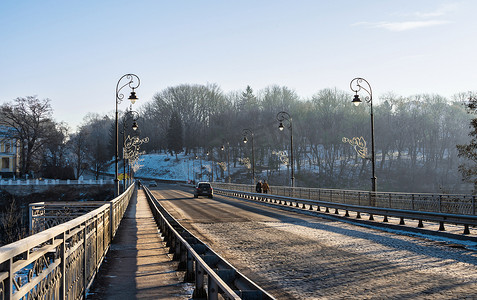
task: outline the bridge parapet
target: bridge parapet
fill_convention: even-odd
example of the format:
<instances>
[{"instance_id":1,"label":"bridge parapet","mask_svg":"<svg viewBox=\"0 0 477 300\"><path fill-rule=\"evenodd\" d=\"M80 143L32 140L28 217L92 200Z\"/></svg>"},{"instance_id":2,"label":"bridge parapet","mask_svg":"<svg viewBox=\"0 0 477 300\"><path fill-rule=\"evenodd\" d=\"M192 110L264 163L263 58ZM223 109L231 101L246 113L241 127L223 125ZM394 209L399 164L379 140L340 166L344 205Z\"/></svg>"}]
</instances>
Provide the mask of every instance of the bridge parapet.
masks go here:
<instances>
[{"instance_id":1,"label":"bridge parapet","mask_svg":"<svg viewBox=\"0 0 477 300\"><path fill-rule=\"evenodd\" d=\"M32 231L43 230L24 239L0 248L0 299L74 299L83 298L94 278L109 248L112 238L114 237L134 191L133 184L125 192L111 201L90 203L83 207L77 203L35 203L29 211L36 216L32 216ZM56 217L59 224L54 227L55 222L49 222ZM68 209L71 214L65 214ZM45 225L39 225L42 221Z\"/></svg>"},{"instance_id":2,"label":"bridge parapet","mask_svg":"<svg viewBox=\"0 0 477 300\"><path fill-rule=\"evenodd\" d=\"M321 211L321 207L325 207L325 213L329 213L329 208L335 209L335 215L339 214L338 210L345 211L345 217L349 217L349 210L357 213L357 219L361 218L360 213L369 213L369 220L374 222L374 215L383 215L383 222L388 222L388 217L395 217L400 218L400 225L405 225L404 219L418 220L418 227L423 227L423 221L439 222L439 231L445 231L444 223L464 225L463 235L471 234L469 228L477 226L477 217L475 213L475 196L463 195L464 197L457 195L449 195L444 199L444 195L420 194L417 198L415 194L395 193L383 193L356 191L315 189L281 187L282 191L275 189L273 194L251 192L252 186L245 185L214 183L215 192L223 194L258 201L273 203L277 205L292 206L304 209L308 206L311 211L315 206L317 211ZM384 204L380 201L383 197L390 200ZM456 209L451 213L442 211L445 206L445 210ZM395 197L401 200L394 204L392 201ZM360 198L364 192L365 197L361 203ZM311 195L317 193L319 197L315 198ZM405 208L397 208L403 203ZM417 200L423 202L413 203ZM288 191L284 196L283 191ZM406 208L411 205L412 209ZM444 202L445 199L451 203Z\"/></svg>"},{"instance_id":3,"label":"bridge parapet","mask_svg":"<svg viewBox=\"0 0 477 300\"><path fill-rule=\"evenodd\" d=\"M51 179L42 181L36 180L0 180L0 190L4 190L13 195L18 196L27 196L34 193L43 193L49 190L54 189L57 187L78 188L90 189L95 187L108 188L108 185L112 185L115 183L111 180L56 180Z\"/></svg>"},{"instance_id":4,"label":"bridge parapet","mask_svg":"<svg viewBox=\"0 0 477 300\"><path fill-rule=\"evenodd\" d=\"M275 298L242 274L224 259L186 229L175 219L169 213L154 196L146 186L144 188L151 210L157 225L164 237L164 240L170 248L170 253L174 253L173 258L179 260L179 270L186 270L185 281L190 282L194 282L195 287L192 297L194 299L219 299L219 294L224 299L250 299L273 300Z\"/></svg>"},{"instance_id":5,"label":"bridge parapet","mask_svg":"<svg viewBox=\"0 0 477 300\"><path fill-rule=\"evenodd\" d=\"M89 201L85 202L40 202L29 204L29 234L32 235L66 222L88 213L98 208L107 203L104 201Z\"/></svg>"},{"instance_id":6,"label":"bridge parapet","mask_svg":"<svg viewBox=\"0 0 477 300\"><path fill-rule=\"evenodd\" d=\"M443 194L421 193L372 192L371 191L349 190L297 187L271 186L271 194L279 196L322 201L351 205L365 206L405 210L409 210L427 212L452 214L473 215L477 215L476 200L476 196L468 194ZM251 185L222 183L214 182L213 187L230 190L255 193L255 187Z\"/></svg>"},{"instance_id":7,"label":"bridge parapet","mask_svg":"<svg viewBox=\"0 0 477 300\"><path fill-rule=\"evenodd\" d=\"M73 180L45 179L39 180L41 179L35 179L29 180L31 179L22 180L4 179L0 179L0 186L19 186L42 185L68 185L72 184L74 185L89 184L98 185L109 184L113 184L115 180L111 179L104 180L104 179L95 180L91 179L85 180L80 179L78 180Z\"/></svg>"}]
</instances>

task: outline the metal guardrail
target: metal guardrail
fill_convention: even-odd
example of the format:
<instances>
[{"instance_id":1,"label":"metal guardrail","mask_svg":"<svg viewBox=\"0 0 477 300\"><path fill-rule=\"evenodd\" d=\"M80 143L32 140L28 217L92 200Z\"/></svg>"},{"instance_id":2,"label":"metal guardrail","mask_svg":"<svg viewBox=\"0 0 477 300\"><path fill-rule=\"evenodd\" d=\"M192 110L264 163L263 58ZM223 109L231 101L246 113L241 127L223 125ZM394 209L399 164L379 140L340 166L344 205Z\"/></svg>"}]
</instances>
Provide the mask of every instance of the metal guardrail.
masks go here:
<instances>
[{"instance_id":1,"label":"metal guardrail","mask_svg":"<svg viewBox=\"0 0 477 300\"><path fill-rule=\"evenodd\" d=\"M78 185L83 184L87 185L89 184L93 185L114 184L114 180L112 179L102 180L104 179L96 180L89 179L87 180L73 180L45 179L41 180L37 179L18 180L8 179L9 180L0 179L0 186L16 186L21 185L19 186L40 185Z\"/></svg>"},{"instance_id":2,"label":"metal guardrail","mask_svg":"<svg viewBox=\"0 0 477 300\"><path fill-rule=\"evenodd\" d=\"M185 281L191 282L195 282L195 287L192 298L197 298L218 299L219 294L225 299L261 299L265 300L274 298L238 271L224 259L188 231L163 208L159 201L155 198L147 187L144 187L148 201L157 224L169 247L174 259L179 260L179 270L186 271ZM206 285L204 278L207 274L207 283ZM207 284L207 291L205 288Z\"/></svg>"},{"instance_id":3,"label":"metal guardrail","mask_svg":"<svg viewBox=\"0 0 477 300\"><path fill-rule=\"evenodd\" d=\"M76 299L85 298L86 292L91 284L109 248L111 241L115 235L134 190L134 185L131 185L126 192L108 202L95 203L96 207L90 204L86 204L91 211L79 216L71 214L65 218L64 211L69 210L78 203L62 203L66 205L55 203L33 203L29 211L33 214L31 224L37 224L31 230L42 230L42 231L16 242L7 245L0 248L0 299ZM52 223L48 222L53 215L62 216L62 220L67 222L48 228ZM38 226L40 222L45 222L45 226Z\"/></svg>"},{"instance_id":4,"label":"metal guardrail","mask_svg":"<svg viewBox=\"0 0 477 300\"><path fill-rule=\"evenodd\" d=\"M464 194L441 194L419 193L404 193L376 192L353 190L348 190L330 189L293 187L275 186L271 186L271 192L275 195L284 196L294 198L315 200L354 205L396 209L442 213L451 214L476 215L477 211L476 204L476 196ZM251 185L222 183L214 182L213 187L231 190L242 191L254 193L256 188Z\"/></svg>"},{"instance_id":5,"label":"metal guardrail","mask_svg":"<svg viewBox=\"0 0 477 300\"><path fill-rule=\"evenodd\" d=\"M321 207L325 208L325 212L328 213L330 208L335 210L335 214L338 214L338 210L344 210L347 218L350 210L357 213L357 218L361 218L360 213L369 213L369 220L374 220L374 215L379 215L384 217L382 222L388 222L388 217L395 217L400 218L400 225L405 225L405 219L418 220L418 227L423 227L423 221L439 222L439 231L445 231L444 223L464 225L464 229L463 234L470 234L469 226L477 226L477 216L473 215L457 214L404 209L400 209L383 207L378 207L371 205L358 205L345 203L348 195L352 198L351 202L353 202L353 196L367 194L368 196L364 203L369 204L381 203L375 199L368 199L374 197L373 193L356 191L332 190L323 193L325 197L319 199L341 200L336 202L306 199L272 194L256 193L231 189L239 187L243 190L248 190L252 187L247 185L242 185L213 183L215 192L221 193L226 195L260 201L269 202L281 205L300 207L305 210L307 205L311 211L315 206L317 211L321 211ZM226 185L230 189L223 189ZM378 199L380 195L375 195ZM294 188L298 190L303 188ZM389 193L380 193L388 195ZM332 197L333 194L338 196Z\"/></svg>"},{"instance_id":6,"label":"metal guardrail","mask_svg":"<svg viewBox=\"0 0 477 300\"><path fill-rule=\"evenodd\" d=\"M38 202L29 204L29 234L32 235L34 234L55 226L61 224L88 213L106 203L103 201L87 201L85 202Z\"/></svg>"}]
</instances>

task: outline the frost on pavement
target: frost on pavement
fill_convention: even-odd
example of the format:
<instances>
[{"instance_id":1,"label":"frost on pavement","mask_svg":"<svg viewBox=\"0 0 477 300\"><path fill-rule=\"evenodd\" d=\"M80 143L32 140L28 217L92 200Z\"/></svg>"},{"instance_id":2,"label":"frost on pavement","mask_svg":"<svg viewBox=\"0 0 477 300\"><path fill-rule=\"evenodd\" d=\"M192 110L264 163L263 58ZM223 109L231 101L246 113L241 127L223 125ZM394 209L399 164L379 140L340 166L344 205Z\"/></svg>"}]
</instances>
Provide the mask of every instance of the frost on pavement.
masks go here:
<instances>
[{"instance_id":1,"label":"frost on pavement","mask_svg":"<svg viewBox=\"0 0 477 300\"><path fill-rule=\"evenodd\" d=\"M236 268L279 299L378 299L382 298L391 299L411 298L428 299L444 299L467 298L471 299L477 294L477 254L473 250L457 249L428 240L406 236L392 235L377 230L324 220L309 222L299 220L295 222L249 222L194 224L197 229L210 240L214 249L232 263Z\"/></svg>"}]
</instances>

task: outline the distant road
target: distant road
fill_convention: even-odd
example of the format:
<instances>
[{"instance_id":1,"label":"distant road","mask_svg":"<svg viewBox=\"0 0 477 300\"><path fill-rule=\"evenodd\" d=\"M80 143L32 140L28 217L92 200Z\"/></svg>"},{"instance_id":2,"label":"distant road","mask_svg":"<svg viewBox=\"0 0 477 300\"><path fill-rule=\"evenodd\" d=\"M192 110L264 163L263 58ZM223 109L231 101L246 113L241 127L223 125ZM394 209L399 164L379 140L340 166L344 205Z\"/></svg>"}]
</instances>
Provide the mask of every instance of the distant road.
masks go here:
<instances>
[{"instance_id":1,"label":"distant road","mask_svg":"<svg viewBox=\"0 0 477 300\"><path fill-rule=\"evenodd\" d=\"M472 299L477 296L477 252L466 249L456 248L426 239L398 235L313 216L305 215L260 204L217 195L213 199L192 197L192 189L176 185L159 184L152 192L173 216L194 234L205 242L248 277L279 299L369 299L374 298L417 299Z\"/></svg>"}]
</instances>

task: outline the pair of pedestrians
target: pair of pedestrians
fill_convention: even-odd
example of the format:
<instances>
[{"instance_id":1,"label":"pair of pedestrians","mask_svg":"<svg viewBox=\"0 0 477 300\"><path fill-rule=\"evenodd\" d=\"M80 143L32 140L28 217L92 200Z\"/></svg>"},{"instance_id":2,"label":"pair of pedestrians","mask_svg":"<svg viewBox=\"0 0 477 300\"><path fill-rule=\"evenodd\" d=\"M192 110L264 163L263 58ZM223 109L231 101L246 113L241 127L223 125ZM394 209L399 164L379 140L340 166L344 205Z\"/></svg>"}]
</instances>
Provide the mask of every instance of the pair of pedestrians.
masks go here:
<instances>
[{"instance_id":1,"label":"pair of pedestrians","mask_svg":"<svg viewBox=\"0 0 477 300\"><path fill-rule=\"evenodd\" d=\"M259 181L256 186L256 192L258 193L262 193L263 190L263 193L268 193L270 191L271 193L271 190L267 182L265 180L263 183L260 181Z\"/></svg>"}]
</instances>

